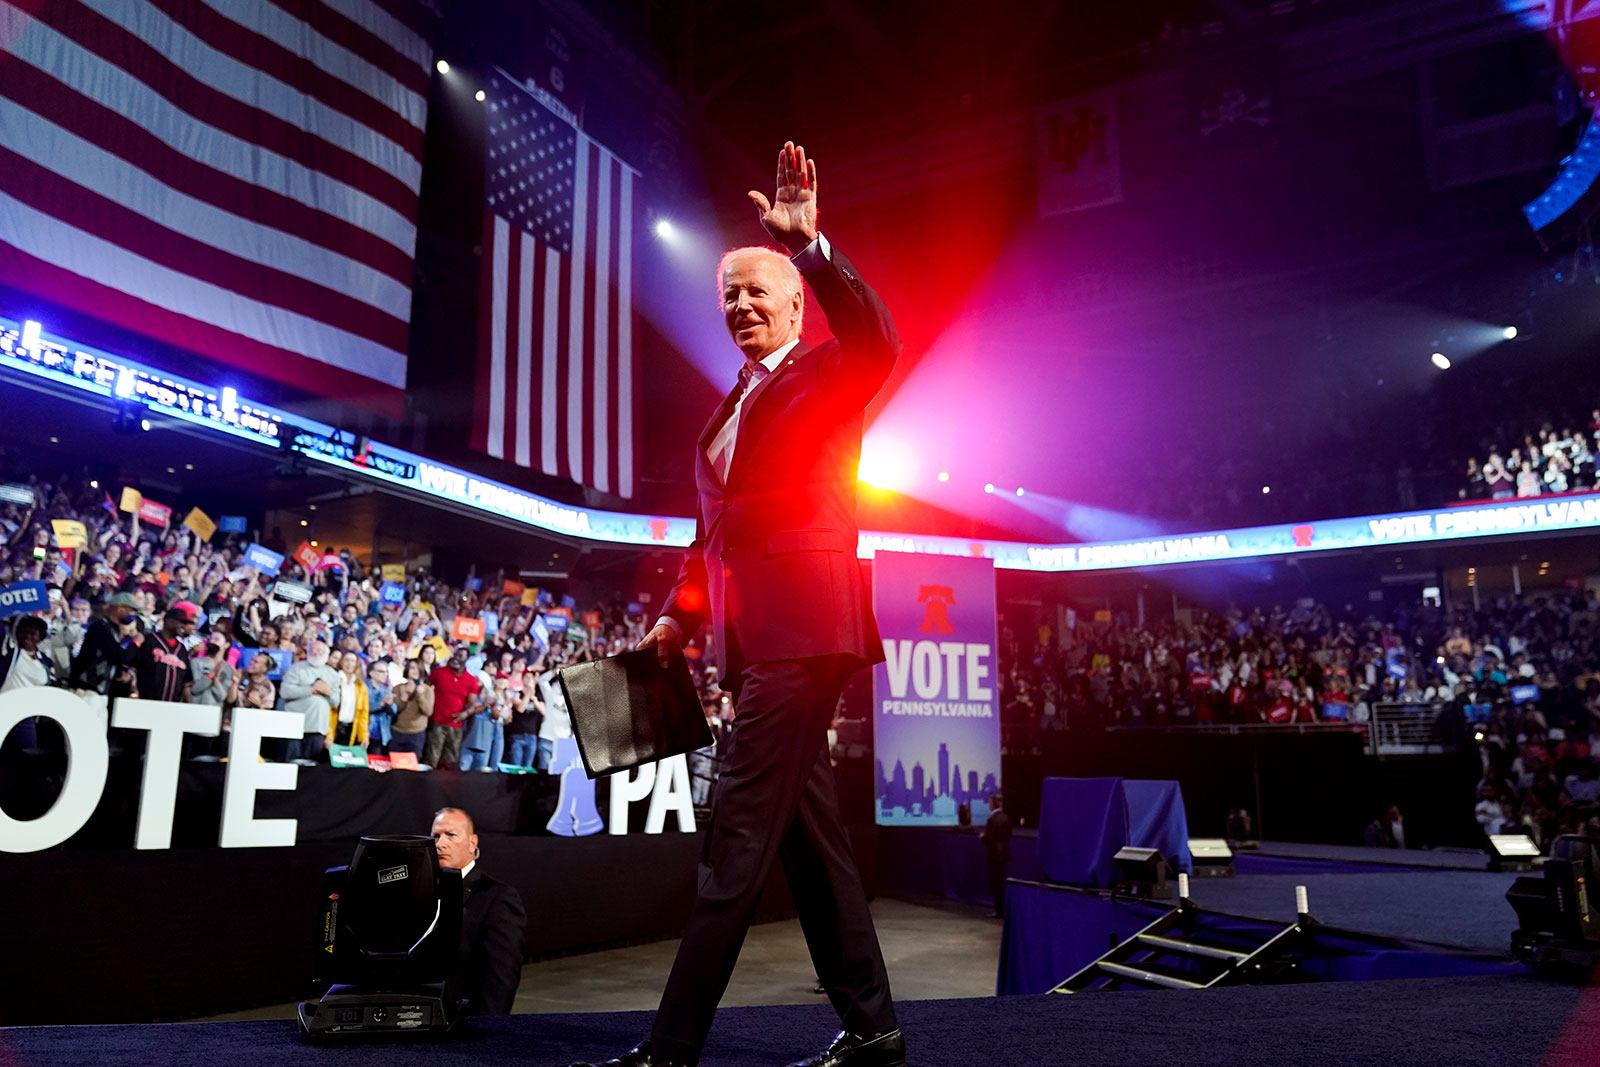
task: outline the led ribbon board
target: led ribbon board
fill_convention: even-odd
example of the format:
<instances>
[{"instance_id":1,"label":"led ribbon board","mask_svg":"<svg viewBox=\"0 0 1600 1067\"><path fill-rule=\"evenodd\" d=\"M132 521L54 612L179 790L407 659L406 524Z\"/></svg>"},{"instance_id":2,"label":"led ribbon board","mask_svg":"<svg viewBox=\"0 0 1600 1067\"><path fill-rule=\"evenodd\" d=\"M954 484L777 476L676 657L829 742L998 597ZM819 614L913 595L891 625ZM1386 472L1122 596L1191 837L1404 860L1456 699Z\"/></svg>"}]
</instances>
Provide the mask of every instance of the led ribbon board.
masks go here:
<instances>
[{"instance_id":1,"label":"led ribbon board","mask_svg":"<svg viewBox=\"0 0 1600 1067\"><path fill-rule=\"evenodd\" d=\"M586 509L563 504L333 427L241 398L233 388L207 386L170 376L98 350L43 335L36 323L0 318L0 370L52 382L271 448L288 450L347 473L411 491L504 520L574 538L620 545L682 547L692 542L694 519ZM1425 511L1293 523L1112 542L1044 544L863 531L858 546L858 558L871 559L878 551L991 558L998 568L1043 572L1093 571L1241 560L1306 553L1600 528L1600 492L1491 502Z\"/></svg>"}]
</instances>

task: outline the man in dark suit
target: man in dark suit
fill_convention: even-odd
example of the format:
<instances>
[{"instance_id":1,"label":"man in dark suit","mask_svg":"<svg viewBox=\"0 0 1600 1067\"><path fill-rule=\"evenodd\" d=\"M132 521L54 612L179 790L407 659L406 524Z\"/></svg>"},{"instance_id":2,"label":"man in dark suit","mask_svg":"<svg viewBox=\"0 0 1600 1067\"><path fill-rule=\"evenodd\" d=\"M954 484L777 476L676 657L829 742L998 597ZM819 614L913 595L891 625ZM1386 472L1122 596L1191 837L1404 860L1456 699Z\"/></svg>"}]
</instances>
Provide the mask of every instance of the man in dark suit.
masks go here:
<instances>
[{"instance_id":1,"label":"man in dark suit","mask_svg":"<svg viewBox=\"0 0 1600 1067\"><path fill-rule=\"evenodd\" d=\"M523 963L525 909L517 889L484 874L478 864L479 844L472 818L461 809L446 807L437 812L431 830L441 867L460 870L463 877L463 916L460 960L456 974L446 985L446 1000L466 1000L468 1012L476 1014L510 1014Z\"/></svg>"},{"instance_id":2,"label":"man in dark suit","mask_svg":"<svg viewBox=\"0 0 1600 1067\"><path fill-rule=\"evenodd\" d=\"M711 417L697 447L698 526L660 620L639 646L658 648L663 660L710 617L721 667L720 685L735 696L735 731L716 786L696 901L648 1041L606 1064L618 1067L696 1064L772 865L782 862L817 973L844 1026L826 1050L802 1062L810 1067L898 1067L906 1060L883 960L840 814L825 735L847 676L884 656L856 555L855 499L864 409L888 377L901 346L886 306L816 229L816 166L791 142L779 153L776 200L750 192L767 232L788 251L743 247L723 256L718 279L726 325L744 360L739 383ZM810 350L799 338L804 306L803 275L826 312L834 338Z\"/></svg>"}]
</instances>

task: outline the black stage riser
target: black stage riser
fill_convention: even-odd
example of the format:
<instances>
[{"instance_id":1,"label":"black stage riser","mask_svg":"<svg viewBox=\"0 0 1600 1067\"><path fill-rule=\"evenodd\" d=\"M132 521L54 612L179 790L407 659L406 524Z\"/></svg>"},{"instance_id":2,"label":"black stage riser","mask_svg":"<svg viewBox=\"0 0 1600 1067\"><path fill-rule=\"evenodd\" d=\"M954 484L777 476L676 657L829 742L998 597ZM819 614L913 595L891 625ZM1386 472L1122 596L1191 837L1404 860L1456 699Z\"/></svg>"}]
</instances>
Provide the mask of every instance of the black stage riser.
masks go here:
<instances>
[{"instance_id":1,"label":"black stage riser","mask_svg":"<svg viewBox=\"0 0 1600 1067\"><path fill-rule=\"evenodd\" d=\"M185 1017L296 999L308 993L323 869L348 862L355 842L348 840L277 849L69 850L5 857L0 864L0 897L7 905L3 950L7 978L0 1002L0 1025L124 1022ZM484 869L519 888L529 913L524 947L529 957L671 936L682 930L693 899L702 836L671 832L571 839L552 837L484 837ZM788 916L793 910L780 872L776 872L757 915L762 921ZM869 886L875 883L875 844L873 828L859 828L855 843Z\"/></svg>"}]
</instances>

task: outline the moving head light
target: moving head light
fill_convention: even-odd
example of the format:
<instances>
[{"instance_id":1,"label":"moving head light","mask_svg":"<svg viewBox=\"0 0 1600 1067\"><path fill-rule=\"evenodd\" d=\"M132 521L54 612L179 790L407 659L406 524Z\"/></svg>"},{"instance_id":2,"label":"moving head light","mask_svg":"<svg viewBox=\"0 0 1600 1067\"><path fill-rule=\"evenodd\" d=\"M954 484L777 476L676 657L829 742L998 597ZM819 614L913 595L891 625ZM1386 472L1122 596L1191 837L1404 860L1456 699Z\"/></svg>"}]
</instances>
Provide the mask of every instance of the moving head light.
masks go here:
<instances>
[{"instance_id":1,"label":"moving head light","mask_svg":"<svg viewBox=\"0 0 1600 1067\"><path fill-rule=\"evenodd\" d=\"M440 868L432 839L422 836L362 836L349 866L329 869L324 875L322 923L318 938L316 986L326 990L319 1000L302 1002L297 1013L301 1032L312 1039L346 1039L366 1037L438 1036L453 1029L461 1015L462 1003L446 1001L444 984L456 972L460 948L463 897L460 871Z\"/></svg>"},{"instance_id":2,"label":"moving head light","mask_svg":"<svg viewBox=\"0 0 1600 1067\"><path fill-rule=\"evenodd\" d=\"M1524 965L1554 976L1586 980L1600 961L1600 921L1592 894L1600 874L1600 837L1562 835L1553 842L1549 858L1543 863L1543 877L1519 876L1506 894L1518 917L1519 926L1512 936L1512 952Z\"/></svg>"}]
</instances>

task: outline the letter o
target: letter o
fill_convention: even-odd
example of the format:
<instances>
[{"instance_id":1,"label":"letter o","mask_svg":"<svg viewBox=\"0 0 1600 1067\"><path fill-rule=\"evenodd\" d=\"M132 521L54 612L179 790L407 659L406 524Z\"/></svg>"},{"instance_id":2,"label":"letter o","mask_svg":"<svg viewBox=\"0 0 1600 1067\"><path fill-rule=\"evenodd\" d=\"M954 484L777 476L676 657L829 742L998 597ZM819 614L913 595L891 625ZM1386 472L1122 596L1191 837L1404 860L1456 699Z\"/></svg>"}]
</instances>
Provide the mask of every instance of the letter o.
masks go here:
<instances>
[{"instance_id":1,"label":"letter o","mask_svg":"<svg viewBox=\"0 0 1600 1067\"><path fill-rule=\"evenodd\" d=\"M56 720L65 734L68 762L61 792L54 805L43 815L30 821L15 820L0 809L0 852L23 853L47 850L67 841L88 822L99 802L105 786L109 762L104 722L87 702L63 690L48 688L27 688L0 695L0 739L23 720L32 716Z\"/></svg>"},{"instance_id":2,"label":"letter o","mask_svg":"<svg viewBox=\"0 0 1600 1067\"><path fill-rule=\"evenodd\" d=\"M937 648L933 642L919 640L914 647L912 657L912 676L913 686L920 697L926 700L938 697L943 686L942 661Z\"/></svg>"}]
</instances>

